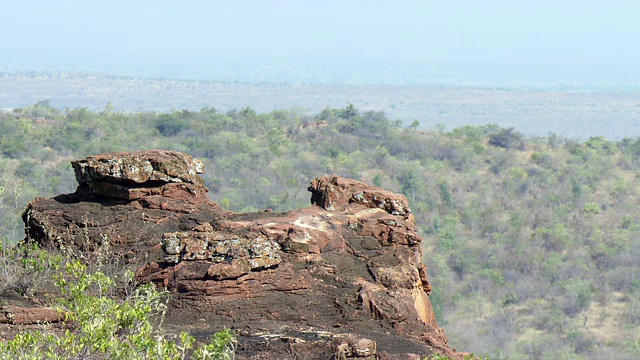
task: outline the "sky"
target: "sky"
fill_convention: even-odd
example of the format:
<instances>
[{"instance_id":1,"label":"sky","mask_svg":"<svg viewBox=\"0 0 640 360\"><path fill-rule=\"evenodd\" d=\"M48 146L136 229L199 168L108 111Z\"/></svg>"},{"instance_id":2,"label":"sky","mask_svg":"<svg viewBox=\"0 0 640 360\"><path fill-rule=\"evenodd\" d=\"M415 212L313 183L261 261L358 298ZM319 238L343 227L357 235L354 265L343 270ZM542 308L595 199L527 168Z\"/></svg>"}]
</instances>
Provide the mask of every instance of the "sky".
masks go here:
<instances>
[{"instance_id":1,"label":"sky","mask_svg":"<svg viewBox=\"0 0 640 360\"><path fill-rule=\"evenodd\" d=\"M445 0L437 1L341 0L285 0L155 1L89 0L12 1L0 0L0 71L31 70L82 70L133 76L196 77L226 80L299 81L338 82L342 79L365 82L408 82L537 83L554 82L640 86L640 21L640 1L612 0Z\"/></svg>"}]
</instances>

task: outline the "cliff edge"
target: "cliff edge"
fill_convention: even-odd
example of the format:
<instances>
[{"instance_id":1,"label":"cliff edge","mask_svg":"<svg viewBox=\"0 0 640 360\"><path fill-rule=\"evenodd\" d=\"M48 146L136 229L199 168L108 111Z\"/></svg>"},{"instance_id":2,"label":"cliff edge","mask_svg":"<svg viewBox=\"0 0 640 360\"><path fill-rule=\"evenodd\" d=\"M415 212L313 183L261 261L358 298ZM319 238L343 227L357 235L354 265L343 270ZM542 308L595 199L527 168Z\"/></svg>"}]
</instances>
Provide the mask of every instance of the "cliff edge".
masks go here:
<instances>
[{"instance_id":1,"label":"cliff edge","mask_svg":"<svg viewBox=\"0 0 640 360\"><path fill-rule=\"evenodd\" d=\"M200 174L204 172L204 164L188 155L170 151L148 151L103 154L72 162L79 185L75 193L50 199L36 198L28 206L23 216L28 239L47 247L91 253L106 245L113 254L134 269L139 282L152 282L171 291L172 295L165 325L169 330L186 330L204 340L223 327L233 328L238 336L237 359L419 359L435 353L453 358L461 356L448 346L446 336L437 323L429 297L432 290L424 263L415 221L406 197L361 182L334 175L317 178L309 186L312 207L284 212L236 213L225 211L209 199Z\"/></svg>"}]
</instances>

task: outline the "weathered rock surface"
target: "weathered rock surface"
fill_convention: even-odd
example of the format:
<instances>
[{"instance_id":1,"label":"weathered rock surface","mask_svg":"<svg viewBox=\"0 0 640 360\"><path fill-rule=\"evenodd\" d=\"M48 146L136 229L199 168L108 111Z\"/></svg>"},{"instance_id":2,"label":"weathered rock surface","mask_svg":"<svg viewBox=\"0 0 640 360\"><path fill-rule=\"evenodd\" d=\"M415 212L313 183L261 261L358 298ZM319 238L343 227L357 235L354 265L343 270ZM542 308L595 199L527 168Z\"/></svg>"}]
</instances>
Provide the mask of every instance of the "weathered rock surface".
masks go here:
<instances>
[{"instance_id":1,"label":"weathered rock surface","mask_svg":"<svg viewBox=\"0 0 640 360\"><path fill-rule=\"evenodd\" d=\"M148 151L110 153L88 157L82 160L71 161L79 184L91 184L97 180L101 180L116 183L127 183L142 184L156 181L164 183L187 183L201 185L202 181L197 174L205 173L204 165L200 160L194 159L191 156L173 151L154 150Z\"/></svg>"},{"instance_id":2,"label":"weathered rock surface","mask_svg":"<svg viewBox=\"0 0 640 360\"><path fill-rule=\"evenodd\" d=\"M64 319L64 313L54 308L42 307L31 307L27 308L18 306L0 306L0 323L16 325L41 324L60 322Z\"/></svg>"},{"instance_id":3,"label":"weathered rock surface","mask_svg":"<svg viewBox=\"0 0 640 360\"><path fill-rule=\"evenodd\" d=\"M368 339L360 338L362 339L350 339L348 341L337 346L335 357L338 360L356 359L369 360L375 360L378 358L377 345L375 341Z\"/></svg>"},{"instance_id":4,"label":"weathered rock surface","mask_svg":"<svg viewBox=\"0 0 640 360\"><path fill-rule=\"evenodd\" d=\"M414 217L404 196L335 175L314 179L310 185L312 207L284 213L263 212L242 214L223 211L206 197L207 190L197 175L205 170L202 162L176 152L154 151L148 152L106 154L72 162L80 185L75 193L50 199L37 198L30 203L23 217L27 226L27 238L51 247L92 251L104 244L134 267L139 280L168 288L173 294L166 327L187 330L204 340L213 332L225 327L232 327L239 336L238 358L265 359L411 359L435 353L458 357L448 346L446 337L436 321L429 297L432 290L424 263Z\"/></svg>"},{"instance_id":5,"label":"weathered rock surface","mask_svg":"<svg viewBox=\"0 0 640 360\"><path fill-rule=\"evenodd\" d=\"M61 195L51 199L36 198L28 205L23 217L26 226L27 238L47 246L60 247L80 251L94 251L105 242L112 246L115 253L129 259L140 259L142 255L150 260L157 260L156 256L163 256L159 244L164 233L180 230L189 230L222 214L221 206L210 201L207 195L208 189L202 185L204 181L196 174L204 172L204 163L187 155L171 151L109 153L72 162L79 185L75 193L67 195Z\"/></svg>"}]
</instances>

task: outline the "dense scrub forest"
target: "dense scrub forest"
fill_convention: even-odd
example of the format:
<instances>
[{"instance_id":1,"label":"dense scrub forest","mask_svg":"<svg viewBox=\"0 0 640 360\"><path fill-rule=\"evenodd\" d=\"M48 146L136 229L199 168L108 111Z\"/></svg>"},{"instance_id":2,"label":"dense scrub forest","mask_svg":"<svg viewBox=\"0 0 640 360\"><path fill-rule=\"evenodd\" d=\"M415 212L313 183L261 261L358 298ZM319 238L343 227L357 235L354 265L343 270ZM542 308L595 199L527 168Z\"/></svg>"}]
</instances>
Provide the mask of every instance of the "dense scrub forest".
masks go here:
<instances>
[{"instance_id":1,"label":"dense scrub forest","mask_svg":"<svg viewBox=\"0 0 640 360\"><path fill-rule=\"evenodd\" d=\"M377 112L360 112L351 105L341 109L327 109L313 116L286 110L260 114L249 108L222 113L211 107L196 111L122 113L108 105L101 113L82 109L58 110L41 101L33 106L0 114L0 224L3 241L12 244L23 238L21 212L32 198L72 192L77 185L69 161L108 151L167 149L181 151L203 160L208 168L204 177L212 199L231 211L269 210L280 211L309 206L308 182L315 177L332 173L364 181L407 195L424 238L424 255L434 289L431 297L440 321L453 347L495 359L620 359L640 357L640 138L614 142L598 136L582 142L551 135L541 138L527 138L517 131L492 125L420 131L415 123L407 128Z\"/></svg>"}]
</instances>

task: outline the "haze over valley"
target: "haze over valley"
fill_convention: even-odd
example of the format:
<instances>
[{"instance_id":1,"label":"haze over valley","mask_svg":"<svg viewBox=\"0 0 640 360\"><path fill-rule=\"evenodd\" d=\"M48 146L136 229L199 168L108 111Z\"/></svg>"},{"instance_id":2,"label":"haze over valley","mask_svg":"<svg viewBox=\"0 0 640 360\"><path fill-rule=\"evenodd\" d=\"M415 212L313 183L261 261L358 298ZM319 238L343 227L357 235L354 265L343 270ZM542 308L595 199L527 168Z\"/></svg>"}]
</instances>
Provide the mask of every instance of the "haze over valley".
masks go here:
<instances>
[{"instance_id":1,"label":"haze over valley","mask_svg":"<svg viewBox=\"0 0 640 360\"><path fill-rule=\"evenodd\" d=\"M109 103L117 109L130 112L143 111L199 110L205 107L213 107L221 111L250 107L260 112L268 112L279 109L295 109L306 114L313 114L327 107L339 108L351 104L364 111L382 111L391 118L400 120L407 125L417 120L423 130L442 125L447 129L468 125L482 125L494 123L504 127L513 127L530 136L545 136L552 133L570 138L585 140L593 136L604 136L612 141L640 135L640 95L634 92L608 92L477 88L471 87L402 85L310 84L222 82L105 76L97 74L53 73L30 72L0 75L0 108L8 109L28 106L42 100L50 100L51 106L73 108L84 107L99 112Z\"/></svg>"}]
</instances>

